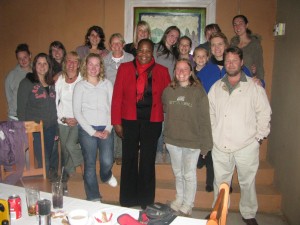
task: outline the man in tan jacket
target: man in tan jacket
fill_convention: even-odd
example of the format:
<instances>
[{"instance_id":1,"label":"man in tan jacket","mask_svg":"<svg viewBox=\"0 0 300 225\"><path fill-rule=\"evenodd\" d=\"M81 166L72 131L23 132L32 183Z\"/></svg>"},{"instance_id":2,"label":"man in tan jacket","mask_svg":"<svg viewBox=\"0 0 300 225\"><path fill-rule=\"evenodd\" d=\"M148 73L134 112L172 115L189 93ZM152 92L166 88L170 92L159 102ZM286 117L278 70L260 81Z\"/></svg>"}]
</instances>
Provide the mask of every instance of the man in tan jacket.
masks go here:
<instances>
[{"instance_id":1,"label":"man in tan jacket","mask_svg":"<svg viewBox=\"0 0 300 225\"><path fill-rule=\"evenodd\" d=\"M241 69L243 65L243 55L242 50L236 47L225 49L224 58L224 64L226 71L226 75L212 86L208 94L210 106L210 112L214 145L212 152L214 167L215 178L214 183L214 198L216 201L220 184L224 181L230 185L235 166L237 167L239 183L241 190L241 197L239 207L244 222L248 225L256 225L258 224L255 218L258 206L255 185L255 178L259 164L259 148L261 143L268 135L270 131L271 108L265 91L262 87L254 82L252 78L247 77Z\"/></svg>"}]
</instances>

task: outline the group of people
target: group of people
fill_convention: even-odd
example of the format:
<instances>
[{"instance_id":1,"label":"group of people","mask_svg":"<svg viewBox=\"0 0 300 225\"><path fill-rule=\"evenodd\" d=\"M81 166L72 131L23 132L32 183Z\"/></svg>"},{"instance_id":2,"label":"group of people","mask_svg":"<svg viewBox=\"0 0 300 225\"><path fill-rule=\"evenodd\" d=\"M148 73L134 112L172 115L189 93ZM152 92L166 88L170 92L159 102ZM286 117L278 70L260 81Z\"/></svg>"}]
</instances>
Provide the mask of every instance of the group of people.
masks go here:
<instances>
[{"instance_id":1,"label":"group of people","mask_svg":"<svg viewBox=\"0 0 300 225\"><path fill-rule=\"evenodd\" d=\"M46 167L49 179L53 180L57 179L58 157L55 141L58 136L61 142L62 163L65 169L63 180L66 182L78 166L82 167L85 191L89 201L100 201L101 197L96 174L96 159L99 154L100 168L100 179L113 187L117 187L117 181L111 172L114 160L121 165L120 194L120 205L129 207L138 206L144 209L155 201L155 163L161 157L165 145L174 172L176 187L176 199L170 202L170 207L180 215L191 216L197 188L196 170L206 164L207 170L206 191L213 191L216 200L220 183L225 182L231 184L234 168L237 168L241 193L240 210L245 224L257 224L255 217L257 206L255 187L255 177L259 162L259 148L261 141L269 135L271 110L264 88L264 73L260 41L248 28L248 21L245 16L239 15L233 18L232 24L236 34L232 39L230 44L217 24L206 25L205 32L207 42L195 48L191 56L192 41L188 36L182 36L177 26L171 26L166 29L159 43L155 44L151 41L151 30L148 22L140 21L135 28L133 42L126 45L121 33L113 33L109 40L110 51L105 48L105 36L101 27L93 26L88 29L85 38L85 44L72 51L67 53L62 43L56 41L50 44L49 55L41 53L35 57L31 67L31 54L26 44L19 44L16 50L18 65L7 77L5 84L6 93L9 105L9 119L22 121L31 120L44 122ZM41 167L40 142L35 144L36 159Z\"/></svg>"}]
</instances>

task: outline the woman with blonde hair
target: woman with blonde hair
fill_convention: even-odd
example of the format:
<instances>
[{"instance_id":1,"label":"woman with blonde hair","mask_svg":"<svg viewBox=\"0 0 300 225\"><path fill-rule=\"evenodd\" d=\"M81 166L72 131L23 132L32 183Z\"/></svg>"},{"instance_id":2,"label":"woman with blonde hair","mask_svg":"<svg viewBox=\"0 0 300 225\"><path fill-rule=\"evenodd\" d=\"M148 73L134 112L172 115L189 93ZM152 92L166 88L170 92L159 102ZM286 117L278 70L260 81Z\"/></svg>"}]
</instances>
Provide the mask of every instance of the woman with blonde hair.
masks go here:
<instances>
[{"instance_id":1,"label":"woman with blonde hair","mask_svg":"<svg viewBox=\"0 0 300 225\"><path fill-rule=\"evenodd\" d=\"M135 56L136 56L137 52L136 52L137 50L138 42L143 39L151 39L151 30L149 24L145 21L139 21L136 26L134 32L133 42L131 43L126 44L124 47L125 52L130 53Z\"/></svg>"},{"instance_id":2,"label":"woman with blonde hair","mask_svg":"<svg viewBox=\"0 0 300 225\"><path fill-rule=\"evenodd\" d=\"M123 36L119 33L115 33L113 34L112 34L109 40L109 44L111 51L109 54L104 57L105 73L107 77L107 79L111 81L114 86L118 69L122 63L128 62L133 60L134 56L131 54L124 51L123 49L125 42ZM121 164L122 156L122 142L121 138L117 135L115 131L113 131L114 139L114 156L116 164L119 165Z\"/></svg>"},{"instance_id":3,"label":"woman with blonde hair","mask_svg":"<svg viewBox=\"0 0 300 225\"><path fill-rule=\"evenodd\" d=\"M110 81L105 77L103 60L100 55L91 52L86 58L81 70L83 78L83 80L77 83L74 90L73 99L73 109L75 117L79 124L79 140L81 147L84 160L84 186L88 201L100 201L101 196L99 190L96 174L96 163L97 153L99 154L100 168L100 177L102 181L107 183L113 187L117 187L117 181L113 175L111 170L113 165L113 136L111 133L112 128L111 121L111 103L113 87Z\"/></svg>"},{"instance_id":4,"label":"woman with blonde hair","mask_svg":"<svg viewBox=\"0 0 300 225\"><path fill-rule=\"evenodd\" d=\"M66 56L63 62L63 70L57 81L55 85L56 94L56 104L58 121L59 129L59 134L61 146L62 157L63 159L62 164L65 168L63 176L63 182L67 182L70 174L74 173L77 166L81 165L83 162L82 152L78 142L78 123L74 116L72 105L73 94L74 88L77 83L83 79L79 73L81 61L78 55L75 51L70 51Z\"/></svg>"}]
</instances>

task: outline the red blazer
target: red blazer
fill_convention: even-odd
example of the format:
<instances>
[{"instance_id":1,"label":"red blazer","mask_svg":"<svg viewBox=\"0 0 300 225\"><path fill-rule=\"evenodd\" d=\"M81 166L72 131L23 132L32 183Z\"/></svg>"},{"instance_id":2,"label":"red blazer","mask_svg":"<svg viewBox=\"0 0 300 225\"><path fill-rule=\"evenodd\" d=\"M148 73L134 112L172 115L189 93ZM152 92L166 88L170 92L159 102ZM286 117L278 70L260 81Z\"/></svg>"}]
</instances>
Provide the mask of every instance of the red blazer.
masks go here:
<instances>
[{"instance_id":1,"label":"red blazer","mask_svg":"<svg viewBox=\"0 0 300 225\"><path fill-rule=\"evenodd\" d=\"M132 61L126 63L122 63L119 68L117 74L113 92L111 113L112 125L121 125L121 119L132 120L137 120L136 97L136 70L134 65ZM159 64L155 64L152 70L152 107L150 121L153 122L163 122L163 109L162 102L161 98L163 90L167 87L170 82L170 76L167 68Z\"/></svg>"}]
</instances>

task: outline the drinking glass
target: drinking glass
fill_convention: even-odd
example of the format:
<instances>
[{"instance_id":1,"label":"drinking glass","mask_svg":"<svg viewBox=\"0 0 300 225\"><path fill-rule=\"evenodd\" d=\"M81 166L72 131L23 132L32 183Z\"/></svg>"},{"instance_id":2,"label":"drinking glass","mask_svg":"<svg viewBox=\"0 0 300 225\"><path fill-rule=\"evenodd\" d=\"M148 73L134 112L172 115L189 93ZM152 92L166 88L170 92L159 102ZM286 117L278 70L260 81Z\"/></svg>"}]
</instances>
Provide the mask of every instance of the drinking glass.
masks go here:
<instances>
[{"instance_id":1,"label":"drinking glass","mask_svg":"<svg viewBox=\"0 0 300 225\"><path fill-rule=\"evenodd\" d=\"M29 217L37 214L37 202L40 198L40 194L38 189L34 187L25 187L26 196L26 200L28 212Z\"/></svg>"},{"instance_id":2,"label":"drinking glass","mask_svg":"<svg viewBox=\"0 0 300 225\"><path fill-rule=\"evenodd\" d=\"M52 196L53 208L55 209L59 209L63 208L63 187L62 182L53 182L52 185Z\"/></svg>"}]
</instances>

